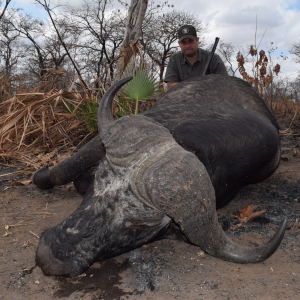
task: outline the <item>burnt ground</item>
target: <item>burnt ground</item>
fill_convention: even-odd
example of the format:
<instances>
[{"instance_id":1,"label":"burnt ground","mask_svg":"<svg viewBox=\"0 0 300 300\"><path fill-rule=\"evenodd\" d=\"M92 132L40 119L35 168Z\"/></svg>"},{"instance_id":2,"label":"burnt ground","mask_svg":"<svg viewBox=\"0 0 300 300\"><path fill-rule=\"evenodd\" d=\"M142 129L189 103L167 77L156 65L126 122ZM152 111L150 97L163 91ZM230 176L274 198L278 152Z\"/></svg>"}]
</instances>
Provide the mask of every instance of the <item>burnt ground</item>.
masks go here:
<instances>
[{"instance_id":1,"label":"burnt ground","mask_svg":"<svg viewBox=\"0 0 300 300\"><path fill-rule=\"evenodd\" d=\"M8 173L15 172L14 168L2 167L0 174L0 299L91 299L95 300L130 299L278 299L300 299L300 227L295 225L296 219L300 219L300 138L295 134L282 139L282 153L280 167L270 178L261 183L248 186L242 189L230 204L218 211L220 222L225 230L238 223L229 213L237 214L239 210L251 204L262 205L259 210L266 209L266 213L256 218L228 234L233 239L242 245L257 246L270 238L278 227L284 216L288 216L288 229L280 246L273 256L263 263L252 265L244 265L221 261L208 255L204 256L199 248L182 242L167 240L158 241L112 259L93 264L87 272L76 278L52 277L44 276L39 268L35 266L35 250L38 243L38 237L44 229L55 225L74 211L83 198L72 188L64 186L47 191L38 190L34 185L20 186L12 186L11 181L19 181L27 179L14 174L3 176ZM298 123L293 128L296 134Z\"/></svg>"}]
</instances>

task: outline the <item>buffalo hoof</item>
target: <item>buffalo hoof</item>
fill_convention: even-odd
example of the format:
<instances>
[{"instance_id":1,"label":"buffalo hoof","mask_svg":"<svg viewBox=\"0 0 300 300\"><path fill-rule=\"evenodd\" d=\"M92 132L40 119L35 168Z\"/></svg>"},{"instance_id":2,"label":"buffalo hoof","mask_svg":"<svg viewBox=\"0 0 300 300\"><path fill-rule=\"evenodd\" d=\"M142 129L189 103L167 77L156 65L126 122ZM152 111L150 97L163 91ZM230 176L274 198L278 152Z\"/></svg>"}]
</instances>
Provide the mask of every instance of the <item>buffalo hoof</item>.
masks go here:
<instances>
[{"instance_id":1,"label":"buffalo hoof","mask_svg":"<svg viewBox=\"0 0 300 300\"><path fill-rule=\"evenodd\" d=\"M35 185L37 185L38 188L44 190L50 189L54 187L54 185L50 179L50 171L49 169L44 167L35 172L32 180Z\"/></svg>"}]
</instances>

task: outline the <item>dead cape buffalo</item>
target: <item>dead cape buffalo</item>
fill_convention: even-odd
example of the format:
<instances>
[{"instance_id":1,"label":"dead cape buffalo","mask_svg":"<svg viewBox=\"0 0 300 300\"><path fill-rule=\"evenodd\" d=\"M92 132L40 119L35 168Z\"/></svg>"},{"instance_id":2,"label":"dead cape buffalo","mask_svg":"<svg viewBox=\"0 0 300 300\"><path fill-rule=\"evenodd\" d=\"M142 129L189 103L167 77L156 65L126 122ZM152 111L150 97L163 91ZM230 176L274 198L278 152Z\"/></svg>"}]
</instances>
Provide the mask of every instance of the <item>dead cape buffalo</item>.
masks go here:
<instances>
[{"instance_id":1,"label":"dead cape buffalo","mask_svg":"<svg viewBox=\"0 0 300 300\"><path fill-rule=\"evenodd\" d=\"M253 263L262 262L274 253L283 238L286 226L286 218L272 239L261 246L251 248L239 246L224 233L218 222L216 208L223 205L230 200L241 186L260 181L271 175L278 166L280 155L280 145L277 122L262 98L244 80L218 75L211 75L190 79L177 85L162 96L153 108L141 114L128 116L114 121L111 110L112 100L118 89L132 78L126 78L113 85L104 96L99 106L98 117L99 138L95 138L75 155L51 170L43 169L34 174L34 181L40 188L48 188L73 180L84 181L83 174L97 163L98 167L88 190L81 204L74 213L59 224L45 231L41 236L36 255L36 261L46 275L67 275L74 277L85 271L93 262L113 257L155 240L163 238L179 238L198 246L209 254L222 259L239 263Z\"/></svg>"}]
</instances>

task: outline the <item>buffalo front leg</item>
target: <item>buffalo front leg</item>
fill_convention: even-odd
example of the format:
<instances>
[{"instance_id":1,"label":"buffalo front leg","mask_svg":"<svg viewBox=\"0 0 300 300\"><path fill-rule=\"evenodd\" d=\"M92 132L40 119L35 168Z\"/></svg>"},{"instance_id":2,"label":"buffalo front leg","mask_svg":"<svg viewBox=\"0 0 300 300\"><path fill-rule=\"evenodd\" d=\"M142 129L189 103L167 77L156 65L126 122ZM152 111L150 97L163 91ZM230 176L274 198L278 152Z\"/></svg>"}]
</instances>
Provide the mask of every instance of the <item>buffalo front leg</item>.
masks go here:
<instances>
[{"instance_id":1,"label":"buffalo front leg","mask_svg":"<svg viewBox=\"0 0 300 300\"><path fill-rule=\"evenodd\" d=\"M105 156L105 149L99 136L97 136L90 141L84 146L75 154L51 169L46 168L42 168L33 174L33 183L43 190L52 188L55 186L66 184L75 180L80 176L85 173L93 167L98 165L99 161Z\"/></svg>"}]
</instances>

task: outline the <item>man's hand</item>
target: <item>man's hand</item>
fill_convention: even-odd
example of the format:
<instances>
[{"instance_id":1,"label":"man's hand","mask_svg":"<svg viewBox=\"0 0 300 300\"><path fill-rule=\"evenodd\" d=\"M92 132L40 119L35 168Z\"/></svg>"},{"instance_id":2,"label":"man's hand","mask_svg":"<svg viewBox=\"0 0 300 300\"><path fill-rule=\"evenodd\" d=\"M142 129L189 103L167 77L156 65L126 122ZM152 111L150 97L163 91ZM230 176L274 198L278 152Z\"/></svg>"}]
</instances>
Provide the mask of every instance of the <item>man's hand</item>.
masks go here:
<instances>
[{"instance_id":1,"label":"man's hand","mask_svg":"<svg viewBox=\"0 0 300 300\"><path fill-rule=\"evenodd\" d=\"M167 90L168 90L180 82L167 82Z\"/></svg>"}]
</instances>

